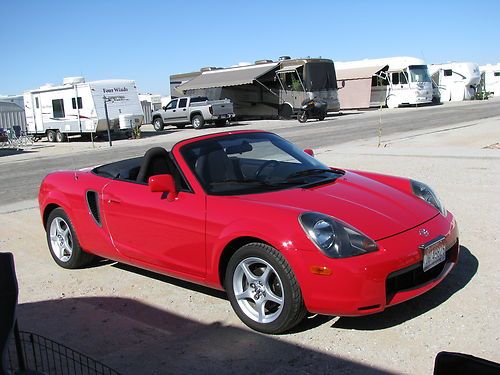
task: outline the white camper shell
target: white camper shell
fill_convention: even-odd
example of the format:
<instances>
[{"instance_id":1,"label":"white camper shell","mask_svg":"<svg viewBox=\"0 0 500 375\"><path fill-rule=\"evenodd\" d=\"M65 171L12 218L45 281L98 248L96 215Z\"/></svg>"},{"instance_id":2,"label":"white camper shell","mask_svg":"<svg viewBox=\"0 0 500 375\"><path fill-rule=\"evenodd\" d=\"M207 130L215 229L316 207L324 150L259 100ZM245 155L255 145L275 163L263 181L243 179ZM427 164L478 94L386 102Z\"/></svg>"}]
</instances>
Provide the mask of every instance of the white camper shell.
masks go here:
<instances>
[{"instance_id":1,"label":"white camper shell","mask_svg":"<svg viewBox=\"0 0 500 375\"><path fill-rule=\"evenodd\" d=\"M395 108L401 105L414 105L432 103L432 85L427 66L422 59L411 57L388 57L390 58L372 59L344 62L336 62L336 70L340 76L342 70L353 70L359 68L387 67L372 76L370 100L370 107L379 107L385 105L390 108Z\"/></svg>"},{"instance_id":2,"label":"white camper shell","mask_svg":"<svg viewBox=\"0 0 500 375\"><path fill-rule=\"evenodd\" d=\"M500 63L494 65L492 64L485 65L480 67L480 71L482 76L484 76L483 81L484 79L484 90L494 96L500 96Z\"/></svg>"},{"instance_id":3,"label":"white camper shell","mask_svg":"<svg viewBox=\"0 0 500 375\"><path fill-rule=\"evenodd\" d=\"M441 99L441 102L452 101L473 100L475 97L476 91L481 79L479 68L478 64L467 62L449 62L451 63L439 64L430 64L429 69L432 80L439 90Z\"/></svg>"},{"instance_id":4,"label":"white camper shell","mask_svg":"<svg viewBox=\"0 0 500 375\"><path fill-rule=\"evenodd\" d=\"M71 77L65 79L62 86L46 85L34 90L24 93L24 100L28 132L39 137L46 136L51 141L62 141L70 134L101 133L107 132L107 122L105 106L106 101L110 130L114 132L130 132L132 127L143 125L144 117L134 80L104 80L87 82L81 77Z\"/></svg>"}]
</instances>

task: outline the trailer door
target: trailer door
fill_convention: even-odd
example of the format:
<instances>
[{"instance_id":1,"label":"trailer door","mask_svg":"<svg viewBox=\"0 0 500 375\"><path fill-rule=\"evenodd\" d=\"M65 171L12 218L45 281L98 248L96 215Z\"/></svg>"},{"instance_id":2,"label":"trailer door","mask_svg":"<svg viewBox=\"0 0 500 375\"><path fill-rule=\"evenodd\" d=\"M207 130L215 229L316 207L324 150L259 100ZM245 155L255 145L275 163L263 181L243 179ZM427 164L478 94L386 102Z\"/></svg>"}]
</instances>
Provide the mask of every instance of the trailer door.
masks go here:
<instances>
[{"instance_id":1,"label":"trailer door","mask_svg":"<svg viewBox=\"0 0 500 375\"><path fill-rule=\"evenodd\" d=\"M43 121L42 108L42 104L40 92L32 95L33 117L35 129L34 128L35 133L42 133L45 131Z\"/></svg>"}]
</instances>

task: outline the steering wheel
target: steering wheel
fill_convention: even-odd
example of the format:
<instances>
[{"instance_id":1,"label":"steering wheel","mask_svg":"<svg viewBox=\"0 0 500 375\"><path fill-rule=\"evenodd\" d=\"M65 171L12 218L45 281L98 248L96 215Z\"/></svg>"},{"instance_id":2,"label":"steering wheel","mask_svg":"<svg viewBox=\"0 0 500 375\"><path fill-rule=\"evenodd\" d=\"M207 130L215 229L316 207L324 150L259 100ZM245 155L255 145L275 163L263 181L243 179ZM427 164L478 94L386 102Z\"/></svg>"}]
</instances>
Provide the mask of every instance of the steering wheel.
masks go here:
<instances>
[{"instance_id":1,"label":"steering wheel","mask_svg":"<svg viewBox=\"0 0 500 375\"><path fill-rule=\"evenodd\" d=\"M273 166L273 168L279 165L281 163L276 160L269 160L265 162L256 170L255 175L255 179L258 179L263 170L267 168L268 167Z\"/></svg>"}]
</instances>

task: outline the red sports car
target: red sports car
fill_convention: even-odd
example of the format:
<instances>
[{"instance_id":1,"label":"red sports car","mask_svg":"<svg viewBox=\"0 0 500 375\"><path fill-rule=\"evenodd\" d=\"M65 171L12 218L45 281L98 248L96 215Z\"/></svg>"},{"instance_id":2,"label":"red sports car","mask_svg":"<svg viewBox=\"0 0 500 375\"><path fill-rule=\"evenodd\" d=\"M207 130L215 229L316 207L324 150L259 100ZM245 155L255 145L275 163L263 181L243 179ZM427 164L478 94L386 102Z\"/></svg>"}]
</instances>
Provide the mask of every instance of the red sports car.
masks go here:
<instances>
[{"instance_id":1,"label":"red sports car","mask_svg":"<svg viewBox=\"0 0 500 375\"><path fill-rule=\"evenodd\" d=\"M457 262L459 249L457 225L452 214L447 211L431 188L420 182L404 178L327 167L312 156L275 134L261 131L236 131L202 136L178 142L170 151L157 147L147 150L146 155L83 170L54 172L46 177L40 187L39 202L50 251L55 261L64 268L84 267L96 255L226 291L236 313L246 325L261 332L276 333L286 331L301 321L307 312L343 316L359 316L383 311L387 307L420 295L441 282Z\"/></svg>"}]
</instances>

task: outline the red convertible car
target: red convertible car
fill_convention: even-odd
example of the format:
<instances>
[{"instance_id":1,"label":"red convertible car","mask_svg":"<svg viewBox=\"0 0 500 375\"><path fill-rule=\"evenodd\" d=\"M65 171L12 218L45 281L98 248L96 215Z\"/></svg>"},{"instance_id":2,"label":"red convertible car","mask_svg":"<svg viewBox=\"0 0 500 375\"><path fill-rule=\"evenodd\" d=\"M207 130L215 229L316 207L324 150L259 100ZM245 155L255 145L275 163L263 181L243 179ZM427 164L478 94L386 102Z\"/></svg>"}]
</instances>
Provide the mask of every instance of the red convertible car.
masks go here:
<instances>
[{"instance_id":1,"label":"red convertible car","mask_svg":"<svg viewBox=\"0 0 500 375\"><path fill-rule=\"evenodd\" d=\"M386 308L422 294L440 283L457 263L459 250L457 225L452 214L448 212L430 187L414 180L378 174L327 167L312 156L310 150L302 150L275 134L261 131L234 131L202 136L178 142L170 151L157 147L147 150L146 155L83 170L54 172L44 179L39 192L39 203L50 251L56 263L65 268L84 267L96 256L107 258L226 291L232 307L243 322L253 329L268 333L278 333L288 330L302 320L307 312L343 316L357 316L381 312Z\"/></svg>"}]
</instances>

